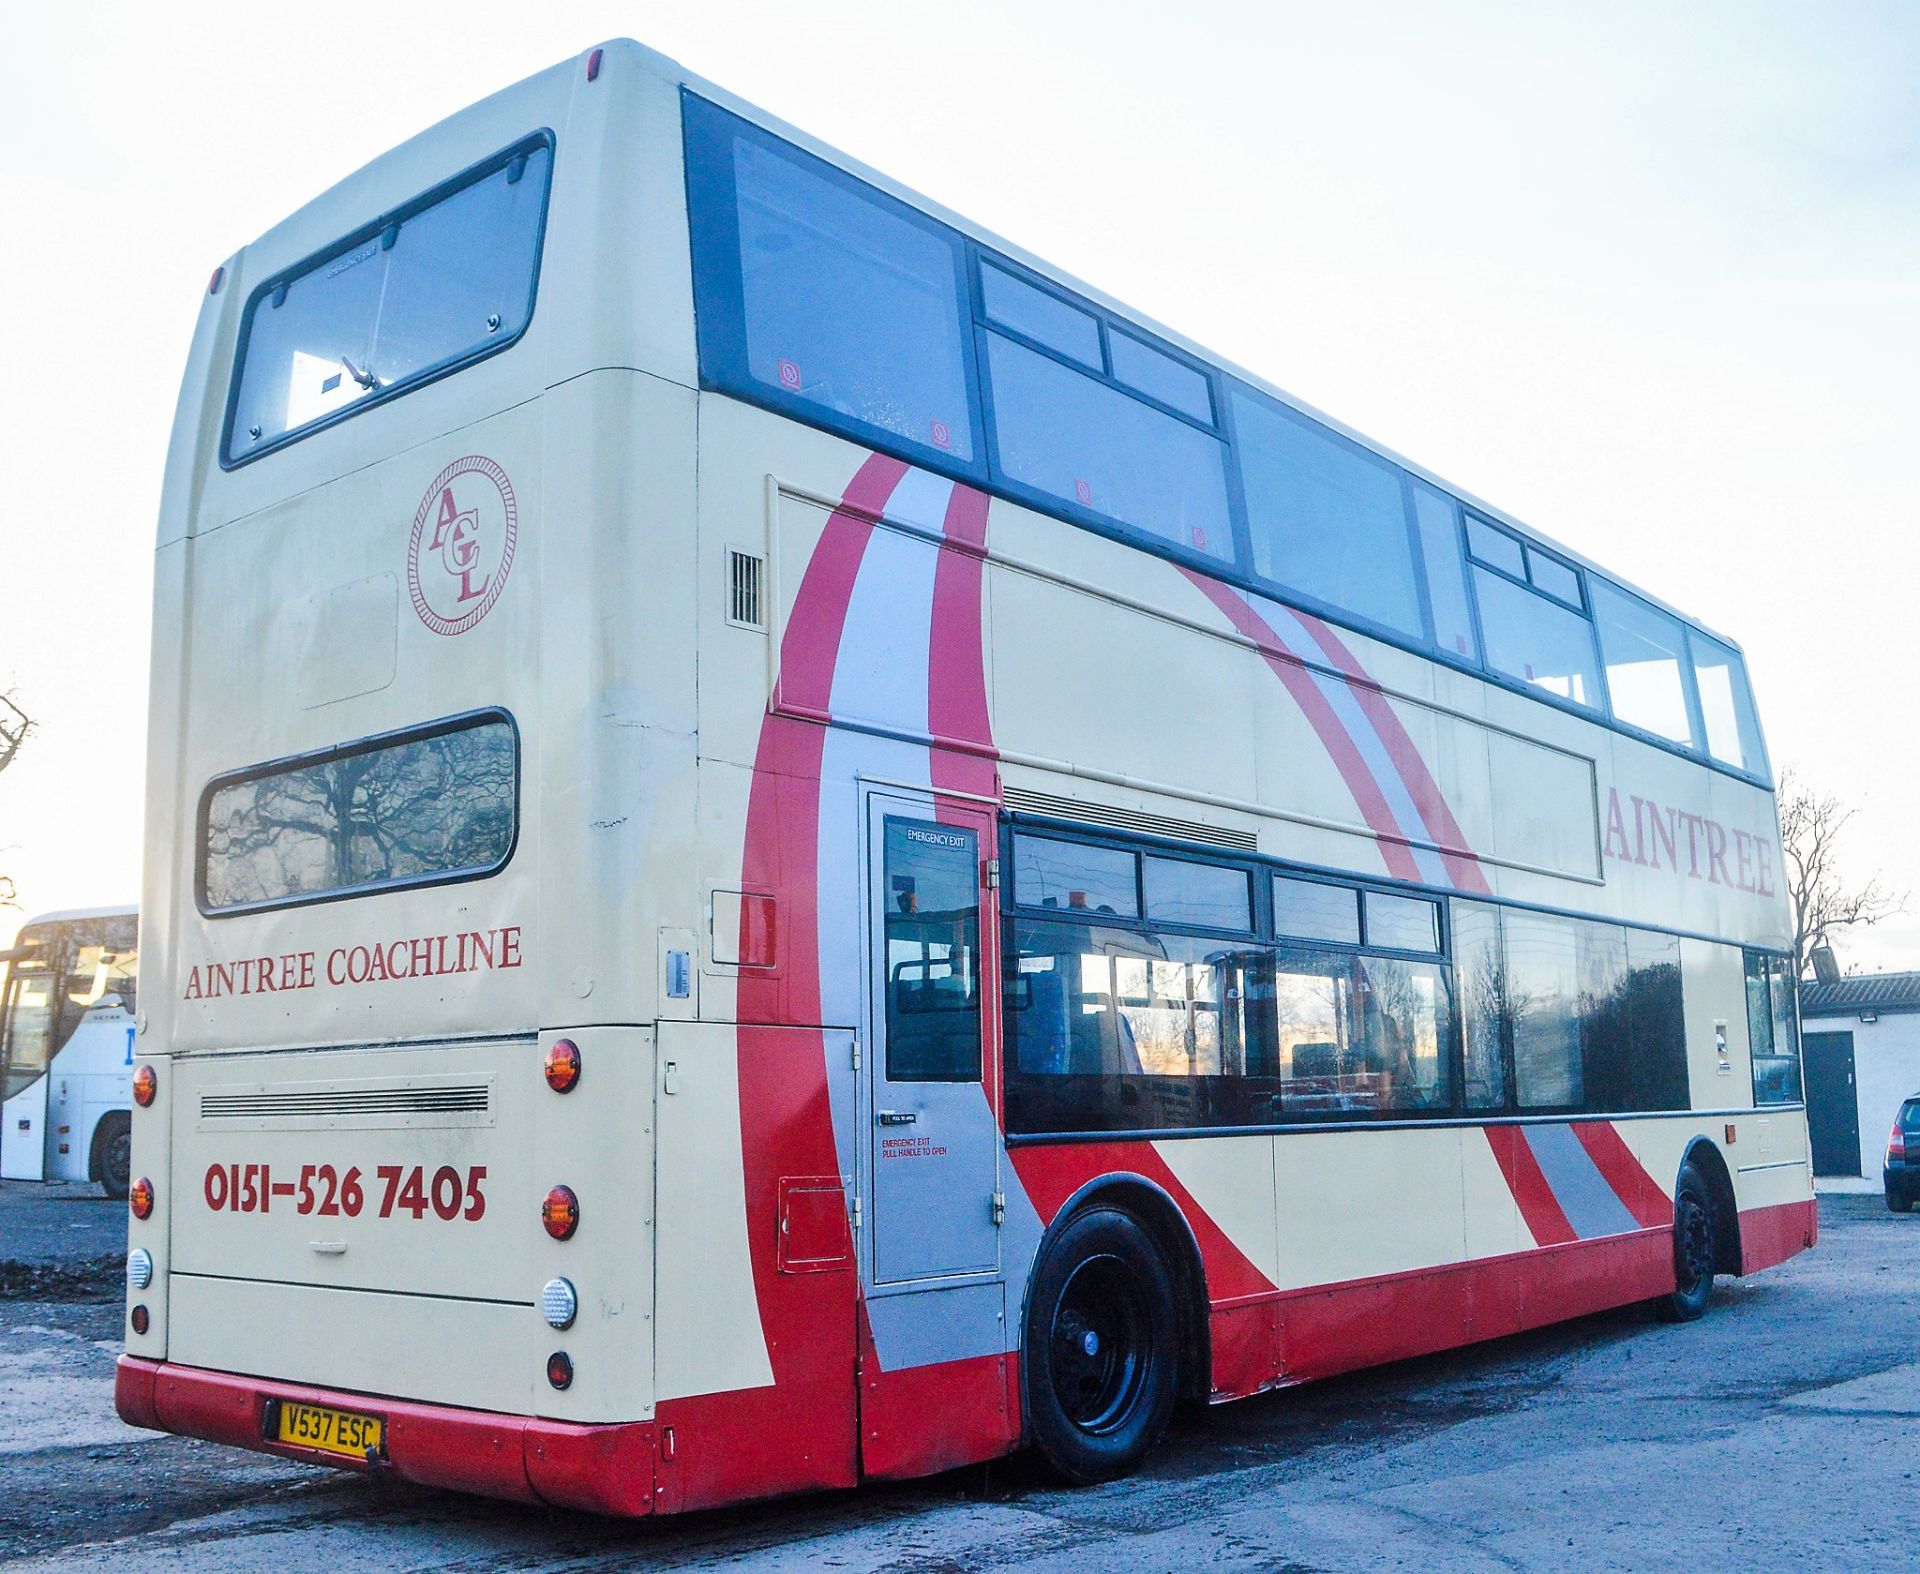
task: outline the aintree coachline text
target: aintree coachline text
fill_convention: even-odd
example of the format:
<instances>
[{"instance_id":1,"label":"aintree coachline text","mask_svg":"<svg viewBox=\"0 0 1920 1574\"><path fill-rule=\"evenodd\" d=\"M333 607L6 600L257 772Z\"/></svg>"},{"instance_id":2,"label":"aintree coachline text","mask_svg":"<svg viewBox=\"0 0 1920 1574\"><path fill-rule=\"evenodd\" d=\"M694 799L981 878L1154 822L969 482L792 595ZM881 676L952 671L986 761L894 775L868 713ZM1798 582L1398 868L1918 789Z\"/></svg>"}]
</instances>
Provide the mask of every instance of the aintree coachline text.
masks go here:
<instances>
[{"instance_id":1,"label":"aintree coachline text","mask_svg":"<svg viewBox=\"0 0 1920 1574\"><path fill-rule=\"evenodd\" d=\"M191 967L183 999L194 1000L313 989L321 981L336 987L518 967L522 965L521 926L516 925L482 931L468 931L333 948L321 963L315 950L245 958L232 962L212 962Z\"/></svg>"}]
</instances>

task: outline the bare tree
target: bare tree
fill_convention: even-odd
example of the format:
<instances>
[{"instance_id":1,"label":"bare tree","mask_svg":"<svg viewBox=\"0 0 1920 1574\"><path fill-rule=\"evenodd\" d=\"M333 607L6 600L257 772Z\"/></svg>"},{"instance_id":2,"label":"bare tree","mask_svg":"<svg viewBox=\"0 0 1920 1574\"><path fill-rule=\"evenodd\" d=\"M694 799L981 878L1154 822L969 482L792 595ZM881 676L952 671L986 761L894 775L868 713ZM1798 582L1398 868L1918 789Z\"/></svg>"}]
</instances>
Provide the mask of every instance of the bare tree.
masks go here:
<instances>
[{"instance_id":1,"label":"bare tree","mask_svg":"<svg viewBox=\"0 0 1920 1574\"><path fill-rule=\"evenodd\" d=\"M1812 949L1828 942L1836 931L1855 926L1869 926L1904 909L1906 894L1891 891L1876 874L1863 884L1854 884L1840 870L1839 842L1856 811L1837 796L1807 787L1790 768L1781 774L1777 794L1787 886L1794 913L1794 957L1796 976L1805 975Z\"/></svg>"},{"instance_id":2,"label":"bare tree","mask_svg":"<svg viewBox=\"0 0 1920 1574\"><path fill-rule=\"evenodd\" d=\"M10 694L0 694L0 771L4 771L11 763L34 726L33 720L19 707Z\"/></svg>"}]
</instances>

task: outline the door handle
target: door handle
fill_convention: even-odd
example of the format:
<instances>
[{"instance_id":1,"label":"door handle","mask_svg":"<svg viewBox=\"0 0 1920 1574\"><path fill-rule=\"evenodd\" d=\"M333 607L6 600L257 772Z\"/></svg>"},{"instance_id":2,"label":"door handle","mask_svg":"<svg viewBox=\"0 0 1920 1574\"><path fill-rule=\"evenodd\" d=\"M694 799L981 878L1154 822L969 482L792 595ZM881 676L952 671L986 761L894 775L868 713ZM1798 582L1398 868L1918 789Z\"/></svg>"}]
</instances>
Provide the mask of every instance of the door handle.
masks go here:
<instances>
[{"instance_id":1,"label":"door handle","mask_svg":"<svg viewBox=\"0 0 1920 1574\"><path fill-rule=\"evenodd\" d=\"M879 1110L876 1114L876 1123L883 1126L904 1126L916 1123L918 1118L917 1112L909 1111Z\"/></svg>"}]
</instances>

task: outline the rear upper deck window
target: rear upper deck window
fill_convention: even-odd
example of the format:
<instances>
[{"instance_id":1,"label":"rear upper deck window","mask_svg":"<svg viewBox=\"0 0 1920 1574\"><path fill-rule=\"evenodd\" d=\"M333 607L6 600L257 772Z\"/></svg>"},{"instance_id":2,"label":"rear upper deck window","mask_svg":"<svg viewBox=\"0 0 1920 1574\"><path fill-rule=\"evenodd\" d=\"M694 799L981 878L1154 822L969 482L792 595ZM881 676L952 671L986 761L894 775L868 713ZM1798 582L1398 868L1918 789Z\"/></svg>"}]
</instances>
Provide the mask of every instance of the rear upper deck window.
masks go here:
<instances>
[{"instance_id":1,"label":"rear upper deck window","mask_svg":"<svg viewBox=\"0 0 1920 1574\"><path fill-rule=\"evenodd\" d=\"M223 459L229 466L514 342L532 314L552 157L551 144L543 135L507 150L417 201L379 219L257 291L247 306Z\"/></svg>"},{"instance_id":2,"label":"rear upper deck window","mask_svg":"<svg viewBox=\"0 0 1920 1574\"><path fill-rule=\"evenodd\" d=\"M200 821L199 905L210 914L331 899L384 888L478 878L501 868L512 853L517 827L518 748L515 727L503 713L486 711L216 778L202 797Z\"/></svg>"}]
</instances>

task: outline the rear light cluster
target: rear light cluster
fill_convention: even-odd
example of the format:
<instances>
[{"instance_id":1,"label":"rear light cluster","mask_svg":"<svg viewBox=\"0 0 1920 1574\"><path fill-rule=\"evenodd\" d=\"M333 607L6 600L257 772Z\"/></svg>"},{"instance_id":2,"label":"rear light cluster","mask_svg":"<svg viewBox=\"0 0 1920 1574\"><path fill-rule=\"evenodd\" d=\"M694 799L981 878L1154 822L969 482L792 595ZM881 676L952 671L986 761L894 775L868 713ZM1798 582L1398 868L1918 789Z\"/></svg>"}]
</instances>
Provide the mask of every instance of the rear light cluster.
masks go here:
<instances>
[{"instance_id":1,"label":"rear light cluster","mask_svg":"<svg viewBox=\"0 0 1920 1574\"><path fill-rule=\"evenodd\" d=\"M568 1240L575 1234L579 1223L580 1211L577 1197L571 1188L563 1185L555 1185L547 1194L541 1209L542 1223L549 1236L557 1240Z\"/></svg>"},{"instance_id":2,"label":"rear light cluster","mask_svg":"<svg viewBox=\"0 0 1920 1574\"><path fill-rule=\"evenodd\" d=\"M554 1092L567 1093L578 1084L582 1070L582 1058L578 1048L573 1041L563 1038L555 1041L547 1050L543 1067L545 1079Z\"/></svg>"},{"instance_id":3,"label":"rear light cluster","mask_svg":"<svg viewBox=\"0 0 1920 1574\"><path fill-rule=\"evenodd\" d=\"M1897 1117L1891 1130L1886 1149L1886 1159L1888 1163L1904 1162L1906 1157L1906 1144L1905 1133Z\"/></svg>"},{"instance_id":4,"label":"rear light cluster","mask_svg":"<svg viewBox=\"0 0 1920 1574\"><path fill-rule=\"evenodd\" d=\"M155 1190L152 1182L147 1177L142 1177L133 1182L129 1190L129 1202L132 1213L136 1219L145 1220L152 1215L155 1204Z\"/></svg>"},{"instance_id":5,"label":"rear light cluster","mask_svg":"<svg viewBox=\"0 0 1920 1574\"><path fill-rule=\"evenodd\" d=\"M157 1095L158 1080L156 1070L149 1064L143 1064L136 1071L132 1079L132 1095L135 1102L139 1107L146 1108L152 1105Z\"/></svg>"}]
</instances>

